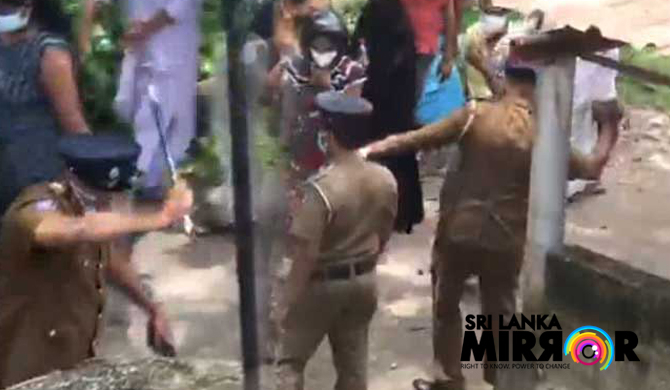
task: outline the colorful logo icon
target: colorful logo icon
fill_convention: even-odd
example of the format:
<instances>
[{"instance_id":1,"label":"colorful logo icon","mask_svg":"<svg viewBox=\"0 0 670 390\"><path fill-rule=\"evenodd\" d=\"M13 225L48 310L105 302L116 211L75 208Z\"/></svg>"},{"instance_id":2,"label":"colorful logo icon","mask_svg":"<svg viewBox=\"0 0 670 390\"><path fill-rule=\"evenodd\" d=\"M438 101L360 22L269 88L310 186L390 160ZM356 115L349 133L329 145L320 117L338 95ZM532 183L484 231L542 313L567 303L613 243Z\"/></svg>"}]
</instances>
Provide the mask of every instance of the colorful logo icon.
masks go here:
<instances>
[{"instance_id":1,"label":"colorful logo icon","mask_svg":"<svg viewBox=\"0 0 670 390\"><path fill-rule=\"evenodd\" d=\"M564 344L564 355L571 355L574 362L585 365L591 365L602 364L600 371L606 370L610 365L613 360L614 354L614 349L612 340L608 334L600 328L591 326L584 326L571 333Z\"/></svg>"}]
</instances>

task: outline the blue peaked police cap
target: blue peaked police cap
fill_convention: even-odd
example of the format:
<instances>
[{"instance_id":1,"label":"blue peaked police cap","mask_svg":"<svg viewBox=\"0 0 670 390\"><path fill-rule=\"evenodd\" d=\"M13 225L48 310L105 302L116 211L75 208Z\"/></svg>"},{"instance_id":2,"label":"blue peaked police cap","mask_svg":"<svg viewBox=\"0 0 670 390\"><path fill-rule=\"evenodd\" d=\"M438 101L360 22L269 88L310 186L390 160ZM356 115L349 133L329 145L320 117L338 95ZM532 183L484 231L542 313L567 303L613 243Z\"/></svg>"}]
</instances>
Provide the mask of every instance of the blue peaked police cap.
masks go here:
<instances>
[{"instance_id":1,"label":"blue peaked police cap","mask_svg":"<svg viewBox=\"0 0 670 390\"><path fill-rule=\"evenodd\" d=\"M315 103L320 112L325 124L326 130L333 132L338 139L345 142L346 146L351 147L358 147L370 140L370 123L373 110L373 106L367 99L347 95L341 92L330 91L319 93L316 97Z\"/></svg>"},{"instance_id":2,"label":"blue peaked police cap","mask_svg":"<svg viewBox=\"0 0 670 390\"><path fill-rule=\"evenodd\" d=\"M68 168L73 174L85 184L99 190L108 191L122 191L131 188L133 180L137 173L136 163L141 151L140 146L130 138L122 135L72 135L63 137L59 142L58 149Z\"/></svg>"}]
</instances>

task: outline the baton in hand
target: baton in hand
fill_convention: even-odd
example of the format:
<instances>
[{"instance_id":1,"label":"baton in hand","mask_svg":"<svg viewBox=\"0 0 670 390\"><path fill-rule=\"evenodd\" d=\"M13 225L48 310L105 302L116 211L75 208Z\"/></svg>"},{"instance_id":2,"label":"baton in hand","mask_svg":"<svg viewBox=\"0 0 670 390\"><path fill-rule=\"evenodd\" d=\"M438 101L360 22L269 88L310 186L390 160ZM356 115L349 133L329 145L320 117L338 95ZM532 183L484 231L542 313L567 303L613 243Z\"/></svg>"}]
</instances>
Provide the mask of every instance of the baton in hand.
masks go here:
<instances>
[{"instance_id":1,"label":"baton in hand","mask_svg":"<svg viewBox=\"0 0 670 390\"><path fill-rule=\"evenodd\" d=\"M163 119L157 91L155 85L150 85L148 88L148 93L157 129L159 134L160 142L170 173L173 184L177 184L178 176L175 162L167 143L166 129L163 125ZM187 235L192 235L194 231L194 225L189 215L184 216L184 229Z\"/></svg>"}]
</instances>

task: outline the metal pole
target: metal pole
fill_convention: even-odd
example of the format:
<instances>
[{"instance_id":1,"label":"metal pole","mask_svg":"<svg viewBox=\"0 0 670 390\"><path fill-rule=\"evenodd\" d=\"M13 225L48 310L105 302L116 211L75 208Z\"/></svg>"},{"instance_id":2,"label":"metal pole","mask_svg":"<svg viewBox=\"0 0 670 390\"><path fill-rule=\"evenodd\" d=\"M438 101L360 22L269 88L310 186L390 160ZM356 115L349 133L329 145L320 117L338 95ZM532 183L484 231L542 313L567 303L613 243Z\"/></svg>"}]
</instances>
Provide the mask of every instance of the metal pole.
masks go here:
<instances>
[{"instance_id":1,"label":"metal pole","mask_svg":"<svg viewBox=\"0 0 670 390\"><path fill-rule=\"evenodd\" d=\"M537 130L532 159L531 178L526 255L521 285L522 309L526 311L542 309L545 295L545 276L547 255L551 253L562 253L564 249L565 209L565 196L567 184L569 163L575 65L576 61L574 57L560 59L541 70L536 94L537 110Z\"/></svg>"},{"instance_id":2,"label":"metal pole","mask_svg":"<svg viewBox=\"0 0 670 390\"><path fill-rule=\"evenodd\" d=\"M222 0L225 23L229 80L228 98L229 102L235 217L237 272L239 286L240 304L241 341L244 375L244 390L260 390L260 366L257 328L253 225L252 214L252 195L250 179L249 140L247 121L247 106L245 88L245 70L240 57L247 33L246 22L248 18L248 0Z\"/></svg>"},{"instance_id":3,"label":"metal pole","mask_svg":"<svg viewBox=\"0 0 670 390\"><path fill-rule=\"evenodd\" d=\"M535 139L532 159L526 256L521 276L520 311L525 314L545 314L544 310L546 261L548 253L562 253L564 245L565 201L569 164L575 61L574 57L561 59L541 70L536 91L537 121L537 131ZM509 369L496 372L496 390L535 390L541 380L537 371L529 369Z\"/></svg>"}]
</instances>

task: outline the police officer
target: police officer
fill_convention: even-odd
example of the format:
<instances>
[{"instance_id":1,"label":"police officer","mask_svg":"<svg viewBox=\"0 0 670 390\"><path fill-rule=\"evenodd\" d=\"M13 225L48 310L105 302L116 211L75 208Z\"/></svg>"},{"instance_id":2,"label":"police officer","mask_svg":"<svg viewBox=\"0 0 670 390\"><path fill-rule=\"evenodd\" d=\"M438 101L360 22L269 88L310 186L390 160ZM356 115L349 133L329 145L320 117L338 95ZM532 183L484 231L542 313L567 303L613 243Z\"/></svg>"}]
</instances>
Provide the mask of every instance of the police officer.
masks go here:
<instances>
[{"instance_id":1,"label":"police officer","mask_svg":"<svg viewBox=\"0 0 670 390\"><path fill-rule=\"evenodd\" d=\"M375 269L379 255L384 249L393 229L397 206L397 189L393 175L381 166L364 160L355 151L364 142L372 107L365 99L334 92L325 92L317 95L316 102L325 121L320 137L326 151L329 165L304 185L289 231L289 256L291 263L280 307L279 322L281 326L278 356L278 388L282 390L302 390L305 365L326 336L330 340L337 376L336 390L363 390L367 388L367 359L369 326L377 305Z\"/></svg>"},{"instance_id":2,"label":"police officer","mask_svg":"<svg viewBox=\"0 0 670 390\"><path fill-rule=\"evenodd\" d=\"M174 188L159 211L134 214L124 214L110 210L110 202L130 186L140 148L132 141L123 137L84 135L64 138L58 146L68 168L60 180L36 185L25 189L10 207L4 218L0 239L0 346L0 389L59 368L67 369L96 354L105 299L104 280L106 275L120 286L149 316L149 344L163 354L173 354L170 329L163 309L144 295L136 273L129 263L118 256L110 256L111 241L133 232L145 232L167 227L187 214L192 204L192 193L181 184Z\"/></svg>"},{"instance_id":3,"label":"police officer","mask_svg":"<svg viewBox=\"0 0 670 390\"><path fill-rule=\"evenodd\" d=\"M462 346L462 322L459 306L465 280L471 275L479 275L483 314L492 314L494 338L498 335L498 319L501 314L508 323L515 310L515 294L522 261L526 233L532 145L535 137L535 125L533 114L535 74L532 69L521 67L506 67L506 93L500 101L472 104L440 122L406 134L393 136L364 148L362 154L374 156L400 153L405 151L434 148L450 143L458 143L462 153L461 164L457 172L451 173L441 195L440 216L433 249L434 357L439 370L433 383L422 380L415 381L414 386L418 389L463 389L465 385L461 370L460 353ZM591 155L585 156L573 152L570 162L570 177L599 178L617 138L617 126L602 126L600 131L598 143ZM484 374L486 381L495 385L495 370L489 369ZM617 106L602 108L612 118L618 117Z\"/></svg>"}]
</instances>

